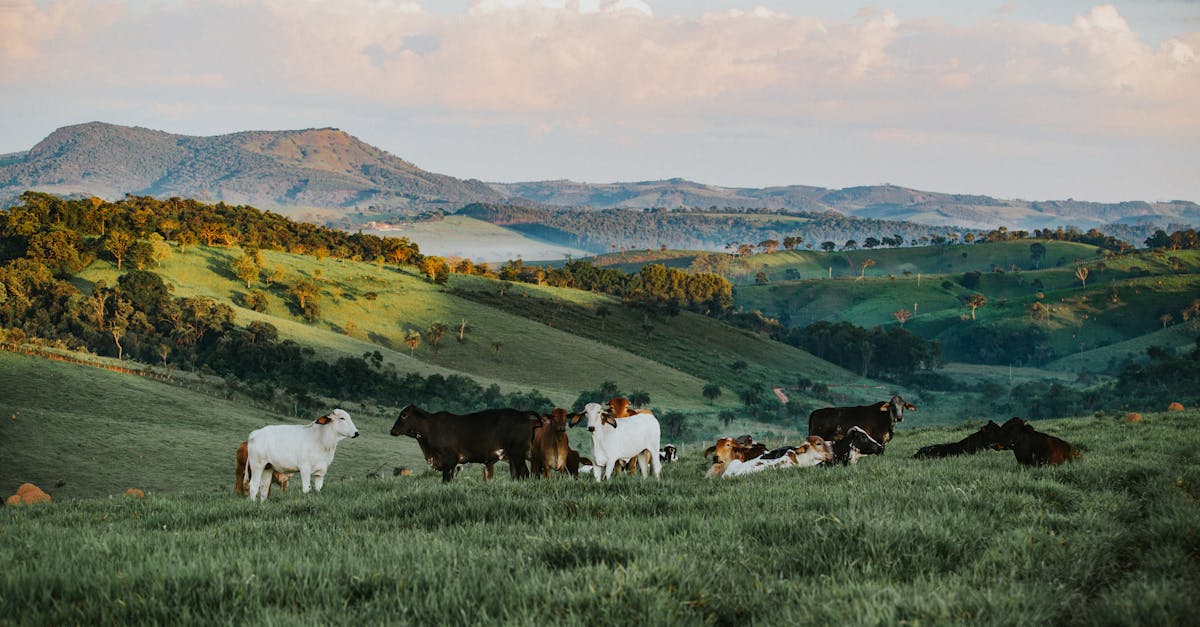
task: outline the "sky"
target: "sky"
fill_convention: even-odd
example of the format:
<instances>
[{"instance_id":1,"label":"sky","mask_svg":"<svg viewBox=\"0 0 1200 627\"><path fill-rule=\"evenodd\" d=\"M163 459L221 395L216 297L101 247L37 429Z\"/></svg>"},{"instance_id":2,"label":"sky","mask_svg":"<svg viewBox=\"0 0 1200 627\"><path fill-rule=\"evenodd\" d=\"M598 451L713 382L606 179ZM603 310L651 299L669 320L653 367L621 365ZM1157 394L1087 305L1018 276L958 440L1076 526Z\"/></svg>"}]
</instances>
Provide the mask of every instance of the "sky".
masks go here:
<instances>
[{"instance_id":1,"label":"sky","mask_svg":"<svg viewBox=\"0 0 1200 627\"><path fill-rule=\"evenodd\" d=\"M880 0L860 5L842 0L124 0L0 0L0 154L28 150L56 128L94 120L189 135L216 135L240 131L336 127L434 173L498 182L564 179L596 183L674 178L735 187L806 185L834 188L888 183L925 190L1031 200L1200 200L1200 0L1131 0L1109 4L1079 1Z\"/></svg>"}]
</instances>

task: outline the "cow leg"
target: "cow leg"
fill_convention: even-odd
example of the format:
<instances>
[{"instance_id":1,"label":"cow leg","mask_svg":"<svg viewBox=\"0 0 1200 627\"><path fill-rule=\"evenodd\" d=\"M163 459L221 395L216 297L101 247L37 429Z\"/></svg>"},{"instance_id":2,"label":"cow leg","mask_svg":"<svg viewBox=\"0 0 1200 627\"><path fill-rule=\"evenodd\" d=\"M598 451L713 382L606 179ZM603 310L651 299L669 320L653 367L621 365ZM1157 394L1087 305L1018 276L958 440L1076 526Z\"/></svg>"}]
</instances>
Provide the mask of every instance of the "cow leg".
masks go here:
<instances>
[{"instance_id":1,"label":"cow leg","mask_svg":"<svg viewBox=\"0 0 1200 627\"><path fill-rule=\"evenodd\" d=\"M249 499L253 502L259 499L261 491L261 484L263 477L264 469L255 464L250 466L251 473L249 487ZM266 495L262 494L262 500L266 501Z\"/></svg>"},{"instance_id":2,"label":"cow leg","mask_svg":"<svg viewBox=\"0 0 1200 627\"><path fill-rule=\"evenodd\" d=\"M616 461L615 458L609 460L606 464L604 470L603 478L607 480L607 479L611 479L613 473L616 465Z\"/></svg>"},{"instance_id":3,"label":"cow leg","mask_svg":"<svg viewBox=\"0 0 1200 627\"><path fill-rule=\"evenodd\" d=\"M456 465L452 463L448 465L441 465L440 470L442 473L442 477L443 483L449 483L452 479L456 473Z\"/></svg>"},{"instance_id":4,"label":"cow leg","mask_svg":"<svg viewBox=\"0 0 1200 627\"><path fill-rule=\"evenodd\" d=\"M485 462L483 474L483 479L486 481L491 480L494 476L494 467L495 461L491 462Z\"/></svg>"},{"instance_id":5,"label":"cow leg","mask_svg":"<svg viewBox=\"0 0 1200 627\"><path fill-rule=\"evenodd\" d=\"M314 476L315 478L314 485L315 491L319 493L323 486L325 475L325 470L314 471Z\"/></svg>"},{"instance_id":6,"label":"cow leg","mask_svg":"<svg viewBox=\"0 0 1200 627\"><path fill-rule=\"evenodd\" d=\"M515 479L519 480L528 479L530 472L524 457L512 457L509 459L510 475ZM549 467L545 467L545 476L549 479Z\"/></svg>"},{"instance_id":7,"label":"cow leg","mask_svg":"<svg viewBox=\"0 0 1200 627\"><path fill-rule=\"evenodd\" d=\"M656 453L652 451L651 454L650 461L652 473L655 479L661 478L662 465L662 461Z\"/></svg>"},{"instance_id":8,"label":"cow leg","mask_svg":"<svg viewBox=\"0 0 1200 627\"><path fill-rule=\"evenodd\" d=\"M299 470L301 476L302 486L302 492L306 495L310 492L312 476L310 468L301 466Z\"/></svg>"}]
</instances>

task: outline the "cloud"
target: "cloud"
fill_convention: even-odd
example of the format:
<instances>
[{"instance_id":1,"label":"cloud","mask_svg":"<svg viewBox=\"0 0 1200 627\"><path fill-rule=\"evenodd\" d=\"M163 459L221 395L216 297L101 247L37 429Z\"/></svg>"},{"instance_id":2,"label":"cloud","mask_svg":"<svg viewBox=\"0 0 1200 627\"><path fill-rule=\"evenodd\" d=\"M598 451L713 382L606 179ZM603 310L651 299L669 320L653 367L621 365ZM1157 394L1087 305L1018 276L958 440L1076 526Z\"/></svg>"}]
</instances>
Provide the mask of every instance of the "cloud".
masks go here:
<instances>
[{"instance_id":1,"label":"cloud","mask_svg":"<svg viewBox=\"0 0 1200 627\"><path fill-rule=\"evenodd\" d=\"M1064 24L1012 21L1004 8L979 23L964 25L936 19L906 20L887 10L867 10L840 22L758 8L706 13L698 17L658 16L642 0L473 0L465 11L451 15L429 12L418 2L359 0L336 2L268 0L142 5L64 0L0 5L0 87L7 91L44 85L75 85L82 92L134 93L166 85L180 98L254 99L260 93L281 101L318 101L327 106L460 111L465 116L528 117L542 131L588 119L588 129L654 127L688 120L739 119L756 126L816 124L979 132L983 127L1006 133L1120 133L1200 136L1200 32L1176 37L1154 48L1145 43L1113 5L1100 5Z\"/></svg>"}]
</instances>

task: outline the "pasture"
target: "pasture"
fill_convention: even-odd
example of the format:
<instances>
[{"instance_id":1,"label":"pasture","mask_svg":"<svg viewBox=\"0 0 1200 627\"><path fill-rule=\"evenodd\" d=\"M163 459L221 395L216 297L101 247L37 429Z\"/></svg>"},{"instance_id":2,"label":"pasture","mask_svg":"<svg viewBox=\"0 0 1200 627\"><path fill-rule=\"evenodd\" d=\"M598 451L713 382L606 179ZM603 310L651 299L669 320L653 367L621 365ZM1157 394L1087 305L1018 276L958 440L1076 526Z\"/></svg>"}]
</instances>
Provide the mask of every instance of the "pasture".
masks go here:
<instances>
[{"instance_id":1,"label":"pasture","mask_svg":"<svg viewBox=\"0 0 1200 627\"><path fill-rule=\"evenodd\" d=\"M379 459L395 464L415 457L413 440L382 435L390 419L350 408L364 437L341 442L323 493L303 497L296 488L259 506L232 495L233 447L249 428L279 419L243 406L154 382L102 372L67 380L75 366L25 364L30 358L0 355L19 364L32 384L18 389L12 361L1 364L5 393L0 442L4 496L23 480L69 475L64 487L43 483L56 502L0 510L0 624L284 623L289 624L871 624L980 622L986 624L1180 624L1194 622L1194 594L1200 581L1200 468L1195 461L1197 411L1148 414L1134 425L1110 415L1039 422L1037 427L1078 445L1084 461L1053 468L1020 468L1009 451L922 462L911 458L917 447L964 437L975 427L901 429L884 456L864 458L857 466L782 470L736 479L707 480L697 448L687 448L659 482L623 477L605 484L567 478L513 483L502 467L488 484L471 465L449 485L423 470L409 477L366 478ZM10 418L11 407L42 407L63 403L58 415L29 410ZM148 489L145 500L121 496L128 481Z\"/></svg>"}]
</instances>

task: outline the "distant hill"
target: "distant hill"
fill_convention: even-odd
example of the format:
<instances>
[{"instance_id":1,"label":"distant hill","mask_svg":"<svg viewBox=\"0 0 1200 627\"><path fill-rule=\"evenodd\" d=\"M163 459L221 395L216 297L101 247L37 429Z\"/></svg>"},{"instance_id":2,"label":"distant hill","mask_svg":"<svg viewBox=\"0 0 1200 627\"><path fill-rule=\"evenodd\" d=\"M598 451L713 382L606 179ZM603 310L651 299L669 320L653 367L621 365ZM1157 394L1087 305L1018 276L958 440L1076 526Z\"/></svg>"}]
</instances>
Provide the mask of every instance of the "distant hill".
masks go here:
<instances>
[{"instance_id":1,"label":"distant hill","mask_svg":"<svg viewBox=\"0 0 1200 627\"><path fill-rule=\"evenodd\" d=\"M488 183L432 173L334 128L275 131L250 131L207 137L179 135L150 129L92 122L59 128L27 152L0 154L0 204L9 205L22 192L30 189L68 196L94 195L113 200L127 194L167 197L174 196L249 205L295 215L303 211L348 229L389 216L442 210L448 214L474 202L518 204L554 208L614 209L619 208L766 208L795 213L837 213L855 218L974 229L1005 227L1028 230L1069 225L1083 229L1152 224L1169 230L1172 225L1200 225L1200 205L1190 201L1098 203L1073 200L1031 201L921 191L889 184L832 189L800 185L760 188L721 187L681 179L593 184L565 180L513 183ZM1145 238L1144 225L1132 238Z\"/></svg>"},{"instance_id":2,"label":"distant hill","mask_svg":"<svg viewBox=\"0 0 1200 627\"><path fill-rule=\"evenodd\" d=\"M1114 223L1133 224L1149 221L1165 228L1170 224L1200 224L1200 206L1191 201L1098 203L1071 200L1047 201L1004 200L985 196L926 192L893 185L865 186L837 189L803 186L756 188L733 188L708 185L680 179L604 184L589 184L563 180L490 185L498 192L548 205L602 208L687 207L749 207L811 212L834 211L848 216L934 225L948 224L968 228L995 228L1001 226L1026 230L1071 225L1086 229Z\"/></svg>"},{"instance_id":3,"label":"distant hill","mask_svg":"<svg viewBox=\"0 0 1200 627\"><path fill-rule=\"evenodd\" d=\"M114 200L127 193L165 198L175 196L277 209L282 207L335 208L383 211L402 210L454 209L468 202L496 199L501 196L482 182L431 173L334 128L287 131L253 131L208 137L177 135L149 129L93 122L60 128L26 152L0 156L0 198L9 201L29 188L63 195L94 195Z\"/></svg>"}]
</instances>

